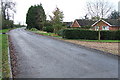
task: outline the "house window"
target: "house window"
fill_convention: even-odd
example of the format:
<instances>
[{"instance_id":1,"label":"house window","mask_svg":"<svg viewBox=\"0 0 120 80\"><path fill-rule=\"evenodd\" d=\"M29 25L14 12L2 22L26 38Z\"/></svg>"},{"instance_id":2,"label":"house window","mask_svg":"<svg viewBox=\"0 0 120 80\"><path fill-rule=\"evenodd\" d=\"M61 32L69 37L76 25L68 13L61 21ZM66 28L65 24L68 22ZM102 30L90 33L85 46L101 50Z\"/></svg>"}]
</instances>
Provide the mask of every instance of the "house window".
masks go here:
<instances>
[{"instance_id":1,"label":"house window","mask_svg":"<svg viewBox=\"0 0 120 80\"><path fill-rule=\"evenodd\" d=\"M95 30L99 31L97 30L99 30L99 26L95 26Z\"/></svg>"},{"instance_id":2,"label":"house window","mask_svg":"<svg viewBox=\"0 0 120 80\"><path fill-rule=\"evenodd\" d=\"M102 26L102 30L109 30L109 26Z\"/></svg>"}]
</instances>

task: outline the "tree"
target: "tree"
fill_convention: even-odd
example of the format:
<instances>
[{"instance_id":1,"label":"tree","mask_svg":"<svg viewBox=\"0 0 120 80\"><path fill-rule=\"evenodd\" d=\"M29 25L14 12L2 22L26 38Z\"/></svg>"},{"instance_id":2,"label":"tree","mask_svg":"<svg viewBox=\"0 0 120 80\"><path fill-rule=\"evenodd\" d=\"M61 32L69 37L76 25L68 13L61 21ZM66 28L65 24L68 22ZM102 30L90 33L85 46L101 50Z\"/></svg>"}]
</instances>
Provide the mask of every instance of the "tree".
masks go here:
<instances>
[{"instance_id":1,"label":"tree","mask_svg":"<svg viewBox=\"0 0 120 80\"><path fill-rule=\"evenodd\" d=\"M1 0L2 14L4 19L6 20L10 20L10 18L12 18L14 13L16 12L15 7L15 2L13 2L10 0Z\"/></svg>"},{"instance_id":2,"label":"tree","mask_svg":"<svg viewBox=\"0 0 120 80\"><path fill-rule=\"evenodd\" d=\"M45 11L44 10L42 6L42 4L38 5L35 5L30 7L28 11L26 16L26 20L27 28L29 29L34 28L38 28L36 29L42 30L44 26L46 19Z\"/></svg>"},{"instance_id":3,"label":"tree","mask_svg":"<svg viewBox=\"0 0 120 80\"><path fill-rule=\"evenodd\" d=\"M13 26L13 19L12 21L13 16L16 11L15 10L15 2L13 2L10 0L1 0L1 11L2 25L3 30L4 29L8 28L12 28Z\"/></svg>"},{"instance_id":4,"label":"tree","mask_svg":"<svg viewBox=\"0 0 120 80\"><path fill-rule=\"evenodd\" d=\"M105 18L107 15L108 17L108 15L112 10L112 6L109 2L102 0L97 0L93 2L87 2L87 4L88 14L92 16L90 17L93 17L97 19L98 18Z\"/></svg>"},{"instance_id":5,"label":"tree","mask_svg":"<svg viewBox=\"0 0 120 80\"><path fill-rule=\"evenodd\" d=\"M55 16L50 16L50 18L53 24L54 32L57 33L57 31L58 31L63 28L62 24L63 22L63 18L64 18L62 10L61 12L60 9L56 7L57 8L53 11L53 15Z\"/></svg>"},{"instance_id":6,"label":"tree","mask_svg":"<svg viewBox=\"0 0 120 80\"><path fill-rule=\"evenodd\" d=\"M120 12L116 11L112 11L109 17L107 18L114 19L120 19Z\"/></svg>"}]
</instances>

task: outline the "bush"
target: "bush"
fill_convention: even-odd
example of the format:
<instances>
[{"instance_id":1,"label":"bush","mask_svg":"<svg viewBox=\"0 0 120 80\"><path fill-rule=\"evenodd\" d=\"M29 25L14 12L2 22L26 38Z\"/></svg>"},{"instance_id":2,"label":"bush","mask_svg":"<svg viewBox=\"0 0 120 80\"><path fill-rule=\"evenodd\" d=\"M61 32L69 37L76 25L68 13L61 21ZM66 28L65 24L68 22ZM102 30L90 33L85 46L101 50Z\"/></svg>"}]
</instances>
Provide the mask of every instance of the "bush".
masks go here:
<instances>
[{"instance_id":1,"label":"bush","mask_svg":"<svg viewBox=\"0 0 120 80\"><path fill-rule=\"evenodd\" d=\"M53 33L54 32L54 28L51 26L45 26L43 29L43 31L49 32Z\"/></svg>"},{"instance_id":2,"label":"bush","mask_svg":"<svg viewBox=\"0 0 120 80\"><path fill-rule=\"evenodd\" d=\"M11 20L3 20L2 23L2 29L14 28L13 27L13 21Z\"/></svg>"},{"instance_id":3,"label":"bush","mask_svg":"<svg viewBox=\"0 0 120 80\"><path fill-rule=\"evenodd\" d=\"M87 30L75 29L64 29L62 33L62 37L64 38L71 39L82 39L93 40L97 40L98 38L98 31ZM118 31L102 31L100 32L101 36L101 40L120 40L120 35L119 37L120 31L120 30Z\"/></svg>"},{"instance_id":4,"label":"bush","mask_svg":"<svg viewBox=\"0 0 120 80\"><path fill-rule=\"evenodd\" d=\"M64 29L60 30L56 33L60 36L62 36L63 35L63 31L65 30L62 30Z\"/></svg>"},{"instance_id":5,"label":"bush","mask_svg":"<svg viewBox=\"0 0 120 80\"><path fill-rule=\"evenodd\" d=\"M32 31L38 31L38 29L34 28L29 29Z\"/></svg>"}]
</instances>

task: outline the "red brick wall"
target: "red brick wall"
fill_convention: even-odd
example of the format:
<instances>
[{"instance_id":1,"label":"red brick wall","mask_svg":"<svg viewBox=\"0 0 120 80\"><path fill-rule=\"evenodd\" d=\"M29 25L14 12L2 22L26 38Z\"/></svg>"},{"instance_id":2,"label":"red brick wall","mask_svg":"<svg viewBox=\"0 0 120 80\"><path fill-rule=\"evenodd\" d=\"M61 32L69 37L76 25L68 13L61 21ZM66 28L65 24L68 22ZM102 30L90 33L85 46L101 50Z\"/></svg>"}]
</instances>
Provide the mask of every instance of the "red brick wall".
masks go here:
<instances>
[{"instance_id":1,"label":"red brick wall","mask_svg":"<svg viewBox=\"0 0 120 80\"><path fill-rule=\"evenodd\" d=\"M110 30L120 30L120 26L115 26L117 27L112 26L111 25Z\"/></svg>"},{"instance_id":2,"label":"red brick wall","mask_svg":"<svg viewBox=\"0 0 120 80\"><path fill-rule=\"evenodd\" d=\"M100 22L93 26L94 27L93 30L95 30L95 26L99 26L100 28L100 30L102 30L102 26L109 26L109 30L120 30L120 26L116 27L110 26L104 22L100 21Z\"/></svg>"},{"instance_id":3,"label":"red brick wall","mask_svg":"<svg viewBox=\"0 0 120 80\"><path fill-rule=\"evenodd\" d=\"M93 30L95 30L95 26L99 26L100 28L100 30L102 30L102 26L109 26L109 25L101 21L99 22L95 25L92 27L94 27Z\"/></svg>"},{"instance_id":4,"label":"red brick wall","mask_svg":"<svg viewBox=\"0 0 120 80\"><path fill-rule=\"evenodd\" d=\"M80 26L77 21L74 21L74 22L71 27L80 27Z\"/></svg>"}]
</instances>

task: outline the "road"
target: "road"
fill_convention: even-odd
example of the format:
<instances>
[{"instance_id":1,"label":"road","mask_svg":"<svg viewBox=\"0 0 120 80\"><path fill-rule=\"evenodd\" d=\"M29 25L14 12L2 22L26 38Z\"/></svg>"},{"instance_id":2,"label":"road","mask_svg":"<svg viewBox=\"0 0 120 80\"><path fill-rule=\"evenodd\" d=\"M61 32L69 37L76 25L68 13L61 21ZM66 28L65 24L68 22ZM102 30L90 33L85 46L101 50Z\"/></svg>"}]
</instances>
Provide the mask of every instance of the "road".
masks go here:
<instances>
[{"instance_id":1,"label":"road","mask_svg":"<svg viewBox=\"0 0 120 80\"><path fill-rule=\"evenodd\" d=\"M31 32L24 30L24 28L19 28L17 29L11 30L9 34L11 38L17 52L14 54L17 54L19 67L17 68L19 72L20 70L19 74L16 75L16 78L117 78L118 76L118 57L104 54L100 51L89 49L76 45L62 41L50 38L45 36L37 35Z\"/></svg>"}]
</instances>

